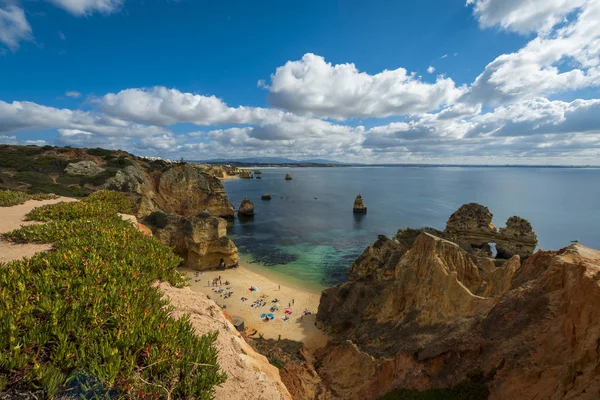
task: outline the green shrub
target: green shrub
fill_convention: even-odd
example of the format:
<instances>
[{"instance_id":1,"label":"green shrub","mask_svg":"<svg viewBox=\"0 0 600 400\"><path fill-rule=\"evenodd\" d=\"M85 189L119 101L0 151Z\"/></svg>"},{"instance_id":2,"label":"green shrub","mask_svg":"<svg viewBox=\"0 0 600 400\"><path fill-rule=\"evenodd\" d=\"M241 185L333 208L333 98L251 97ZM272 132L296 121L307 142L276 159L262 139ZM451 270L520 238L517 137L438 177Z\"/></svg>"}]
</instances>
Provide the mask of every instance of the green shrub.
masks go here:
<instances>
[{"instance_id":1,"label":"green shrub","mask_svg":"<svg viewBox=\"0 0 600 400\"><path fill-rule=\"evenodd\" d=\"M28 200L44 200L53 199L58 196L47 194L28 194L24 192L20 191L8 190L0 190L0 207L7 207L16 205L21 204Z\"/></svg>"},{"instance_id":2,"label":"green shrub","mask_svg":"<svg viewBox=\"0 0 600 400\"><path fill-rule=\"evenodd\" d=\"M99 156L103 157L106 156L111 156L112 152L112 150L110 150L99 148L90 148L92 149L87 149L87 153L90 155Z\"/></svg>"},{"instance_id":3,"label":"green shrub","mask_svg":"<svg viewBox=\"0 0 600 400\"><path fill-rule=\"evenodd\" d=\"M28 200L29 196L25 192L9 190L0 190L0 207L8 207L16 205L21 204Z\"/></svg>"},{"instance_id":4,"label":"green shrub","mask_svg":"<svg viewBox=\"0 0 600 400\"><path fill-rule=\"evenodd\" d=\"M120 157L112 159L106 159L106 166L110 168L118 168L120 169L134 164L128 158L124 156L120 156Z\"/></svg>"},{"instance_id":5,"label":"green shrub","mask_svg":"<svg viewBox=\"0 0 600 400\"><path fill-rule=\"evenodd\" d=\"M38 185L42 185L55 184L51 177L44 173L32 171L23 171L25 172L20 172L15 175L14 179L19 182L26 183L34 186Z\"/></svg>"},{"instance_id":6,"label":"green shrub","mask_svg":"<svg viewBox=\"0 0 600 400\"><path fill-rule=\"evenodd\" d=\"M154 238L146 237L130 224L117 216L115 210L126 206L126 198L118 193L96 192L81 202L62 203L33 210L29 215L30 219L54 220L46 224L26 226L6 234L7 238L20 242L53 243L56 250L48 253L39 253L31 258L0 265L0 381L8 391L12 388L42 388L50 397L97 398L121 397L138 398L212 398L214 386L223 383L226 377L217 364L217 352L213 345L216 334L197 337L188 318L174 320L171 316L172 308L152 283L161 279L181 288L187 281L175 270L181 260L167 247Z\"/></svg>"}]
</instances>

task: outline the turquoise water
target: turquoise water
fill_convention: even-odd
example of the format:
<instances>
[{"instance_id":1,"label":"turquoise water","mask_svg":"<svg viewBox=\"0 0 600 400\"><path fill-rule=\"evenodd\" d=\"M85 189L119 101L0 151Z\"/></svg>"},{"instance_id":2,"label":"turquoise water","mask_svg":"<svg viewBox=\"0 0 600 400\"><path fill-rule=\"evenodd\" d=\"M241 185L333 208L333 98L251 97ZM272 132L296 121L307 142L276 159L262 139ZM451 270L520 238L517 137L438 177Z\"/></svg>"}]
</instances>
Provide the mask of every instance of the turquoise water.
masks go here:
<instances>
[{"instance_id":1,"label":"turquoise water","mask_svg":"<svg viewBox=\"0 0 600 400\"><path fill-rule=\"evenodd\" d=\"M392 236L399 228L428 226L443 229L450 214L464 203L477 202L487 206L494 215L494 224L502 227L509 216L518 215L528 219L538 235L539 247L545 249L558 249L577 239L587 246L600 248L600 169L530 168L485 168L439 167L418 168L385 167L381 168L297 168L263 169L262 180L231 180L223 182L228 195L236 209L246 196L255 204L256 216L251 220L241 221L237 219L229 228L229 234L239 248L243 259L310 286L329 286L346 280L346 270L358 255L381 234ZM361 193L369 210L366 215L354 215L351 210L355 197ZM259 197L264 193L271 193L272 201L262 201ZM284 181L284 175L289 172L293 177L293 181Z\"/></svg>"}]
</instances>

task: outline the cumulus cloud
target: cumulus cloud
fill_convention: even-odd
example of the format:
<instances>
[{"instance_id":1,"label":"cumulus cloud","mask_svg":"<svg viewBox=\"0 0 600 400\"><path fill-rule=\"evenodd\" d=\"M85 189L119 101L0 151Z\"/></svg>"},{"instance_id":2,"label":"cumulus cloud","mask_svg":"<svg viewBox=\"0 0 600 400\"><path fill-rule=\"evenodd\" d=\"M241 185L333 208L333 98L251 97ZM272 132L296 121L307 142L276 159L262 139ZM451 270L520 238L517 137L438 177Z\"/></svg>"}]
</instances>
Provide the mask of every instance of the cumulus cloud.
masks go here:
<instances>
[{"instance_id":1,"label":"cumulus cloud","mask_svg":"<svg viewBox=\"0 0 600 400\"><path fill-rule=\"evenodd\" d=\"M61 109L39 105L31 102L17 102L7 103L0 100L0 134L9 132L30 131L50 129L58 129L79 130L107 136L125 136L142 137L167 133L164 128L138 124L101 114L77 110Z\"/></svg>"},{"instance_id":2,"label":"cumulus cloud","mask_svg":"<svg viewBox=\"0 0 600 400\"><path fill-rule=\"evenodd\" d=\"M429 66L427 69L427 72L431 74L435 72L435 68L433 66Z\"/></svg>"},{"instance_id":3,"label":"cumulus cloud","mask_svg":"<svg viewBox=\"0 0 600 400\"><path fill-rule=\"evenodd\" d=\"M160 125L167 125L186 122L199 125L222 124L239 124L250 123L257 120L267 118L269 114L280 114L278 111L254 107L230 107L220 99L216 97L182 92L178 90L161 87L143 89L139 88L123 90L117 93L110 93L94 101L104 113L120 118L145 123Z\"/></svg>"},{"instance_id":4,"label":"cumulus cloud","mask_svg":"<svg viewBox=\"0 0 600 400\"><path fill-rule=\"evenodd\" d=\"M600 85L600 23L600 2L595 0L573 2L578 4L577 11L572 21L557 25L549 34L539 34L524 47L515 53L501 55L491 62L477 78L469 90L460 101L497 105L539 96L545 96ZM511 2L512 9L501 2L488 0L475 3L482 7L497 7L510 15L521 15L524 10L518 6L521 2ZM567 18L566 13L573 8L565 6L554 11L552 15L562 10L561 18ZM533 2L545 11L545 2L524 1L524 6L533 6ZM556 2L549 0L548 4Z\"/></svg>"},{"instance_id":5,"label":"cumulus cloud","mask_svg":"<svg viewBox=\"0 0 600 400\"><path fill-rule=\"evenodd\" d=\"M96 12L104 14L109 14L118 11L124 2L124 0L45 0L59 7L76 16L86 16Z\"/></svg>"},{"instance_id":6,"label":"cumulus cloud","mask_svg":"<svg viewBox=\"0 0 600 400\"><path fill-rule=\"evenodd\" d=\"M473 11L474 15L478 20L482 28L487 28L495 26L499 26L505 29L524 34L534 31L541 32L546 32L558 23L562 21L566 15L581 7L592 0L546 0L542 1L536 0L467 0L466 5L473 5Z\"/></svg>"},{"instance_id":7,"label":"cumulus cloud","mask_svg":"<svg viewBox=\"0 0 600 400\"><path fill-rule=\"evenodd\" d=\"M275 73L271 75L270 83L259 82L259 86L265 87L269 91L268 98L272 105L297 113L339 119L358 117L382 117L435 110L443 105L453 103L463 92L463 88L457 88L451 79L439 76L435 83L424 83L413 73L409 73L403 67L390 71L386 70L374 75L359 71L354 64L341 64L333 65L320 56L308 52L298 61L289 61L284 65L277 68Z\"/></svg>"},{"instance_id":8,"label":"cumulus cloud","mask_svg":"<svg viewBox=\"0 0 600 400\"><path fill-rule=\"evenodd\" d=\"M32 40L32 30L30 25L25 16L24 10L16 5L10 4L3 6L0 3L0 42L7 46L10 50L15 51L19 46L19 42L24 41Z\"/></svg>"}]
</instances>

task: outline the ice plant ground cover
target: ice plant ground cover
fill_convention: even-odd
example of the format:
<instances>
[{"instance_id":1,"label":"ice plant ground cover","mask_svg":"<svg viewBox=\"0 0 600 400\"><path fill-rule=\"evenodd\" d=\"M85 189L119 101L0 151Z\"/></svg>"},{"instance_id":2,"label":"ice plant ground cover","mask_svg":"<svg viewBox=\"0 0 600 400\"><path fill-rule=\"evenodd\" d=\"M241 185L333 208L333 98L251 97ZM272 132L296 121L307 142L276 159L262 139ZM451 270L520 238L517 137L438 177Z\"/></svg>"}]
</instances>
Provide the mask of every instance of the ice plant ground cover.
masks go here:
<instances>
[{"instance_id":1,"label":"ice plant ground cover","mask_svg":"<svg viewBox=\"0 0 600 400\"><path fill-rule=\"evenodd\" d=\"M96 398L120 397L137 398L212 398L214 386L223 383L227 377L217 363L217 352L213 344L217 333L200 337L196 336L188 318L174 319L169 315L172 309L152 283L160 279L180 288L187 282L175 269L181 261L171 250L153 238L144 236L128 222L122 220L116 213L131 211L131 204L122 194L102 191L94 193L80 202L54 204L35 209L27 216L32 219L51 222L19 228L4 235L6 239L21 243L53 243L54 251L39 253L31 258L0 265L0 392L15 390L42 390L51 397Z\"/></svg>"},{"instance_id":2,"label":"ice plant ground cover","mask_svg":"<svg viewBox=\"0 0 600 400\"><path fill-rule=\"evenodd\" d=\"M28 200L44 200L53 199L57 197L57 196L50 194L38 193L40 194L29 194L21 191L7 190L0 190L0 207L8 207L16 205L22 204Z\"/></svg>"}]
</instances>

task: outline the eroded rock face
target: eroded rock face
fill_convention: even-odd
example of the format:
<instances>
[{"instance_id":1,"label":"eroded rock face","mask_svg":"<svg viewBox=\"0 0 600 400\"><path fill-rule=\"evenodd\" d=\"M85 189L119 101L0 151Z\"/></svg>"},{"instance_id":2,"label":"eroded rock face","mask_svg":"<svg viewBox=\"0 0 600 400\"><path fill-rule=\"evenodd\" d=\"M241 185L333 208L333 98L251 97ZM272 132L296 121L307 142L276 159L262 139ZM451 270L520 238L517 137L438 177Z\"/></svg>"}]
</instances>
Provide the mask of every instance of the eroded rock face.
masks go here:
<instances>
[{"instance_id":1,"label":"eroded rock face","mask_svg":"<svg viewBox=\"0 0 600 400\"><path fill-rule=\"evenodd\" d=\"M105 171L105 170L97 165L92 161L88 160L70 164L65 168L65 172L70 175L87 176L95 176Z\"/></svg>"},{"instance_id":2,"label":"eroded rock face","mask_svg":"<svg viewBox=\"0 0 600 400\"><path fill-rule=\"evenodd\" d=\"M367 212L367 208L364 203L362 196L359 194L356 198L354 202L353 208L353 212L356 213L363 214Z\"/></svg>"},{"instance_id":3,"label":"eroded rock face","mask_svg":"<svg viewBox=\"0 0 600 400\"><path fill-rule=\"evenodd\" d=\"M245 197L242 202L238 210L238 215L241 217L250 217L254 216L254 204L246 197Z\"/></svg>"},{"instance_id":4,"label":"eroded rock face","mask_svg":"<svg viewBox=\"0 0 600 400\"><path fill-rule=\"evenodd\" d=\"M490 243L496 243L497 257L507 259L515 255L525 258L533 254L538 242L537 237L530 223L525 219L515 216L509 218L505 227L498 229L492 223L492 214L487 207L474 203L470 203L462 206L450 216L446 226L445 233L464 248L471 251L477 251L481 255L491 255Z\"/></svg>"},{"instance_id":5,"label":"eroded rock face","mask_svg":"<svg viewBox=\"0 0 600 400\"><path fill-rule=\"evenodd\" d=\"M227 268L238 266L238 254L237 247L226 235L227 222L221 218L211 216L207 213L202 213L194 217L187 217L159 212L155 212L144 218L143 223L151 229L154 236L163 243L174 247L174 252L184 259L183 265L196 270L217 269L221 264L222 258Z\"/></svg>"},{"instance_id":6,"label":"eroded rock face","mask_svg":"<svg viewBox=\"0 0 600 400\"><path fill-rule=\"evenodd\" d=\"M233 218L233 208L220 181L215 177L208 175L191 165L186 164L175 166L162 173L157 183L155 196L149 196L159 209L167 213L173 213L185 216L193 216L205 210L209 211L211 215L229 219Z\"/></svg>"},{"instance_id":7,"label":"eroded rock face","mask_svg":"<svg viewBox=\"0 0 600 400\"><path fill-rule=\"evenodd\" d=\"M315 365L322 382L335 399L375 399L397 388L418 389L449 388L469 379L473 371L480 371L490 392L490 400L511 399L595 399L600 397L600 252L578 245L570 246L557 252L537 252L522 263L518 254L506 261L481 256L476 250L470 253L449 240L456 232L407 229L390 238L382 236L359 257L349 270L349 281L323 291L316 320L334 340L317 352ZM468 217L456 223L463 231L494 234L488 212L478 207ZM501 233L506 241L516 231L518 243L524 240L519 235L532 229L521 219L513 218Z\"/></svg>"},{"instance_id":8,"label":"eroded rock face","mask_svg":"<svg viewBox=\"0 0 600 400\"><path fill-rule=\"evenodd\" d=\"M285 176L285 180L290 180L294 179L292 177L288 172Z\"/></svg>"},{"instance_id":9,"label":"eroded rock face","mask_svg":"<svg viewBox=\"0 0 600 400\"><path fill-rule=\"evenodd\" d=\"M219 333L215 342L215 346L218 351L218 365L229 375L225 383L215 388L215 399L220 400L246 399L251 400L292 400L291 396L281 379L279 370L275 367L263 356L259 354L249 346L217 305L203 294L197 292L193 292L190 288L178 289L171 286L167 283L161 283L159 286L174 308L173 317L178 318L184 315L189 315L190 321L199 336L216 331Z\"/></svg>"}]
</instances>

